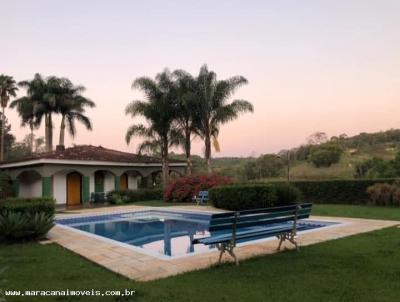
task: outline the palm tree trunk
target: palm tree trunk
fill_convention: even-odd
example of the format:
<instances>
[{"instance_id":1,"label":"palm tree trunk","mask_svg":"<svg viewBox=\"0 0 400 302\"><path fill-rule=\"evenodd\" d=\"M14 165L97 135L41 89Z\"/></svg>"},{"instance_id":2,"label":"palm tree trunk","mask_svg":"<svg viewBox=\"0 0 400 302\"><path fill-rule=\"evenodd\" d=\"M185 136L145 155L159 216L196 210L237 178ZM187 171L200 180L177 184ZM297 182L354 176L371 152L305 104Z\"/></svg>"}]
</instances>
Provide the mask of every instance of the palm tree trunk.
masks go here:
<instances>
[{"instance_id":1,"label":"palm tree trunk","mask_svg":"<svg viewBox=\"0 0 400 302\"><path fill-rule=\"evenodd\" d=\"M65 115L63 115L62 118L60 127L59 144L60 146L64 146L65 129Z\"/></svg>"},{"instance_id":2,"label":"palm tree trunk","mask_svg":"<svg viewBox=\"0 0 400 302\"><path fill-rule=\"evenodd\" d=\"M187 168L186 173L187 175L191 175L192 173L192 169L191 152L191 139L190 130L186 130L185 137L185 151L187 163Z\"/></svg>"},{"instance_id":3,"label":"palm tree trunk","mask_svg":"<svg viewBox=\"0 0 400 302\"><path fill-rule=\"evenodd\" d=\"M48 123L49 125L48 118L48 114L45 114L45 148L46 152L49 152L49 132L48 130L49 128Z\"/></svg>"},{"instance_id":4,"label":"palm tree trunk","mask_svg":"<svg viewBox=\"0 0 400 302\"><path fill-rule=\"evenodd\" d=\"M168 139L166 138L163 139L161 154L162 154L162 178L163 184L165 187L168 182L169 178L169 172L168 153Z\"/></svg>"},{"instance_id":5,"label":"palm tree trunk","mask_svg":"<svg viewBox=\"0 0 400 302\"><path fill-rule=\"evenodd\" d=\"M51 113L49 113L48 124L48 136L49 146L48 144L49 150L47 151L51 152L53 149L53 130L52 117Z\"/></svg>"},{"instance_id":6,"label":"palm tree trunk","mask_svg":"<svg viewBox=\"0 0 400 302\"><path fill-rule=\"evenodd\" d=\"M4 159L4 149L5 141L4 143L5 133L5 121L6 123L5 116L5 107L2 107L2 119L1 136L1 145L0 160L3 161Z\"/></svg>"},{"instance_id":7,"label":"palm tree trunk","mask_svg":"<svg viewBox=\"0 0 400 302\"><path fill-rule=\"evenodd\" d=\"M31 131L30 136L30 143L31 151L33 154L34 150L34 128L32 120L29 124L30 130Z\"/></svg>"},{"instance_id":8,"label":"palm tree trunk","mask_svg":"<svg viewBox=\"0 0 400 302\"><path fill-rule=\"evenodd\" d=\"M207 164L208 170L208 174L211 175L213 171L212 172L211 154L211 137L209 133L207 133L205 137L205 157Z\"/></svg>"}]
</instances>

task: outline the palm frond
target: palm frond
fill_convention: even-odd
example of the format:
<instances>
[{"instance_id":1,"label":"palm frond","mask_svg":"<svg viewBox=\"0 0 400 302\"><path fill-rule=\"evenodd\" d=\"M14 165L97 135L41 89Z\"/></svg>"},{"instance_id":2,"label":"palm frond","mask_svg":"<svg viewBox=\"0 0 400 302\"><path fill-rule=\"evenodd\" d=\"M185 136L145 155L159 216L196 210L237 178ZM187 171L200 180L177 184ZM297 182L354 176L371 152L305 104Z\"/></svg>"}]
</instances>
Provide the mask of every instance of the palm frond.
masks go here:
<instances>
[{"instance_id":1,"label":"palm frond","mask_svg":"<svg viewBox=\"0 0 400 302\"><path fill-rule=\"evenodd\" d=\"M137 136L142 137L149 138L153 136L152 130L151 129L146 127L142 124L137 124L129 127L126 133L125 138L127 144L129 144L133 136Z\"/></svg>"}]
</instances>

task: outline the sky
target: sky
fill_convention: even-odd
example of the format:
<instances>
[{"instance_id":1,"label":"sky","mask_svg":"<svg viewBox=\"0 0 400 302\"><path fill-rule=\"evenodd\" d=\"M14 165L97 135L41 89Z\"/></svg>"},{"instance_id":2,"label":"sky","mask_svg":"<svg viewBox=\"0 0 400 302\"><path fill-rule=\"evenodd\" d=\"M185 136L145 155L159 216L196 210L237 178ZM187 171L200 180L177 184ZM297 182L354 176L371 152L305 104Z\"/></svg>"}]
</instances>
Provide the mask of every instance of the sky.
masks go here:
<instances>
[{"instance_id":1,"label":"sky","mask_svg":"<svg viewBox=\"0 0 400 302\"><path fill-rule=\"evenodd\" d=\"M204 63L222 79L237 75L245 76L250 83L237 91L232 99L246 99L254 105L255 111L221 127L220 138L221 152L215 156L252 156L274 152L302 144L311 133L322 131L331 136L343 133L354 135L360 132L373 132L400 127L400 0L286 1L203 1L181 0L157 1L153 0L139 1L62 0L8 1L0 0L0 72L12 76L18 81L30 79L37 73L67 77L75 84L84 85L87 89L84 95L97 103L96 108L86 111L93 123L92 133L79 126L76 138L67 137L66 144L91 144L126 151L134 152L140 140L135 138L129 146L124 141L126 129L137 121L125 115L124 109L130 101L144 98L141 92L130 88L134 79L141 76L153 77L164 69L184 69L195 75ZM12 126L12 132L20 141L30 130L20 127L20 121L15 111L8 109L6 113ZM198 139L194 141L193 153L202 154L204 149L202 141ZM55 118L54 143L58 142L60 118ZM36 131L37 135L44 136L44 127ZM26 92L21 90L18 96L23 96Z\"/></svg>"}]
</instances>

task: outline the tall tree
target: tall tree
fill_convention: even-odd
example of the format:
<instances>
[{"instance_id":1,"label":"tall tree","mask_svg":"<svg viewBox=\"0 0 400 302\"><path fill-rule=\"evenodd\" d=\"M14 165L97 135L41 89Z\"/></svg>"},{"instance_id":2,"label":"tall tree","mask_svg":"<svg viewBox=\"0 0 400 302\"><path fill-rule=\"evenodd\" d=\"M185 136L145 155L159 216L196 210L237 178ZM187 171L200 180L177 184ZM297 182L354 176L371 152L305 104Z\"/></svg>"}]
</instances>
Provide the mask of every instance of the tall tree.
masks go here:
<instances>
[{"instance_id":1,"label":"tall tree","mask_svg":"<svg viewBox=\"0 0 400 302\"><path fill-rule=\"evenodd\" d=\"M211 145L211 139L214 139L214 146L217 152L219 148L218 137L221 125L238 118L239 114L247 112L253 112L253 105L249 102L245 100L235 100L228 104L229 99L238 88L247 83L247 80L242 76L235 76L225 80L217 80L217 76L215 72L209 71L206 65L202 65L197 80L197 92L199 100L199 119L197 127L198 134L204 139L205 145L205 157L207 162L209 175L212 173L212 167L211 158L212 154Z\"/></svg>"},{"instance_id":2,"label":"tall tree","mask_svg":"<svg viewBox=\"0 0 400 302\"><path fill-rule=\"evenodd\" d=\"M5 127L6 123L5 118L6 118L5 113L5 109L7 106L10 99L10 97L16 97L16 93L18 89L17 85L13 77L2 74L0 76L0 102L2 109L2 121L1 136L0 157L0 161L4 161L4 145Z\"/></svg>"},{"instance_id":3,"label":"tall tree","mask_svg":"<svg viewBox=\"0 0 400 302\"><path fill-rule=\"evenodd\" d=\"M176 100L177 102L177 114L176 119L177 129L180 135L179 136L185 153L187 164L187 175L192 175L191 145L193 136L196 130L196 125L198 118L198 96L196 92L196 79L189 73L183 70L175 70L173 74L176 80L177 96Z\"/></svg>"},{"instance_id":4,"label":"tall tree","mask_svg":"<svg viewBox=\"0 0 400 302\"><path fill-rule=\"evenodd\" d=\"M81 122L88 130L92 130L92 124L89 118L85 114L85 107L89 107L91 108L95 107L95 103L89 99L82 96L82 94L85 90L85 87L81 86L75 86L70 80L62 77L59 81L59 91L57 94L57 103L56 107L57 113L61 114L62 118L61 119L60 131L59 140L59 145L64 146L65 133L65 129L67 126L68 131L73 138L76 133L75 121Z\"/></svg>"},{"instance_id":5,"label":"tall tree","mask_svg":"<svg viewBox=\"0 0 400 302\"><path fill-rule=\"evenodd\" d=\"M28 125L30 129L30 143L32 153L34 151L33 147L34 143L34 129L40 126L35 123L35 119L34 102L28 97L22 97L15 100L10 103L10 108L16 108L18 114L21 119L21 126L24 127Z\"/></svg>"},{"instance_id":6,"label":"tall tree","mask_svg":"<svg viewBox=\"0 0 400 302\"><path fill-rule=\"evenodd\" d=\"M49 152L52 150L52 144L53 130L52 115L56 110L56 101L55 92L57 88L57 81L58 81L56 77L43 78L40 74L35 74L32 80L23 81L19 83L19 86L27 90L27 95L25 100L16 100L22 102L24 101L33 103L33 108L34 120L33 124L40 126L44 116L45 122L45 135L46 151Z\"/></svg>"},{"instance_id":7,"label":"tall tree","mask_svg":"<svg viewBox=\"0 0 400 302\"><path fill-rule=\"evenodd\" d=\"M0 111L0 125L1 129L4 129L4 140L0 138L0 143L5 145L4 146L4 159L11 160L10 155L12 155L13 150L12 150L15 143L15 137L11 132L11 126L8 121L7 117L2 118L4 117ZM3 125L4 122L4 127Z\"/></svg>"},{"instance_id":8,"label":"tall tree","mask_svg":"<svg viewBox=\"0 0 400 302\"><path fill-rule=\"evenodd\" d=\"M141 77L136 79L132 84L132 88L141 90L145 96L145 100L140 100L132 101L126 108L126 114L132 117L141 116L145 119L148 125L139 124L135 124L129 127L126 134L126 142L129 144L133 136L138 136L144 138L143 142L139 147L139 151L148 148L159 148L161 152L162 164L162 178L164 186L168 182L169 176L169 167L168 158L169 148L176 140L176 130L173 126L176 114L176 88L170 72L166 68L162 73L158 74L154 80L147 77Z\"/></svg>"}]
</instances>

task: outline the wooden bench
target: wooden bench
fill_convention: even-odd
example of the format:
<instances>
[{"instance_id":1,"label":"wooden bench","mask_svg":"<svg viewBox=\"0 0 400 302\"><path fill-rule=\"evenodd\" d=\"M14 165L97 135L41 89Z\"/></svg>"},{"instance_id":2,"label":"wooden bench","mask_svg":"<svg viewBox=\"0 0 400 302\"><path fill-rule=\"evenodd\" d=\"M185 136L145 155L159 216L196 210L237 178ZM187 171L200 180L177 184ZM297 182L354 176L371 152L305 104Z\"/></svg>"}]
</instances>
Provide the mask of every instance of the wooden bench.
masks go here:
<instances>
[{"instance_id":1,"label":"wooden bench","mask_svg":"<svg viewBox=\"0 0 400 302\"><path fill-rule=\"evenodd\" d=\"M197 205L201 204L209 200L209 192L207 191L199 191L198 194L193 197L193 201L197 203Z\"/></svg>"},{"instance_id":2,"label":"wooden bench","mask_svg":"<svg viewBox=\"0 0 400 302\"><path fill-rule=\"evenodd\" d=\"M280 250L283 241L287 240L293 244L298 251L299 246L296 240L297 228L298 230L297 221L301 219L309 218L312 206L311 203L296 204L285 206L260 209L213 214L211 218L209 227L210 237L193 239L192 244L215 245L220 252L219 259L220 264L223 253L228 252L234 259L236 264L239 263L234 251L234 249L238 240L253 240L275 236L279 239L278 250ZM232 231L227 233L227 229Z\"/></svg>"}]
</instances>

